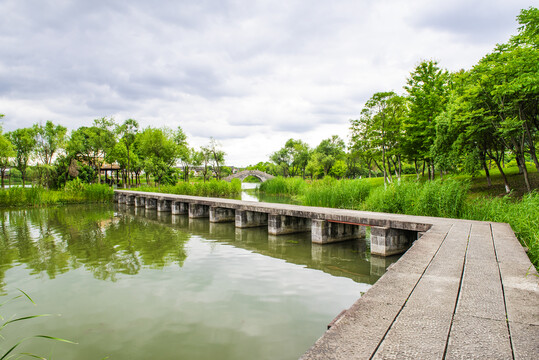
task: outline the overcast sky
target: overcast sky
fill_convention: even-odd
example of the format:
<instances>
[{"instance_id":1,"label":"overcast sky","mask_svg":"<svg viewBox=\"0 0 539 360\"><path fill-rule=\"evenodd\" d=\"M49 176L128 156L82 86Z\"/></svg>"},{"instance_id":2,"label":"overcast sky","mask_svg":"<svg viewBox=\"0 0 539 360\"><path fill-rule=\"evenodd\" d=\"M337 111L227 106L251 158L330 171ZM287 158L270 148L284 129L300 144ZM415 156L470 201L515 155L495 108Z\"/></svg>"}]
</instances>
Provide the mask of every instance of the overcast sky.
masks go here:
<instances>
[{"instance_id":1,"label":"overcast sky","mask_svg":"<svg viewBox=\"0 0 539 360\"><path fill-rule=\"evenodd\" d=\"M498 43L506 42L519 26L515 19L521 9L533 5L534 1L508 0L350 0L231 1L227 0L156 1L74 0L0 0L0 112L6 115L3 122L4 132L50 120L72 129L92 123L95 118L114 117L119 123L128 118L137 119L142 127L183 127L192 146L205 145L213 135L227 154L227 164L242 166L268 160L269 154L283 146L288 138L301 138L312 146L336 133L347 140L349 120L358 116L365 101L375 92L392 90L400 93L408 75L422 59L433 59L449 70L468 69Z\"/></svg>"}]
</instances>

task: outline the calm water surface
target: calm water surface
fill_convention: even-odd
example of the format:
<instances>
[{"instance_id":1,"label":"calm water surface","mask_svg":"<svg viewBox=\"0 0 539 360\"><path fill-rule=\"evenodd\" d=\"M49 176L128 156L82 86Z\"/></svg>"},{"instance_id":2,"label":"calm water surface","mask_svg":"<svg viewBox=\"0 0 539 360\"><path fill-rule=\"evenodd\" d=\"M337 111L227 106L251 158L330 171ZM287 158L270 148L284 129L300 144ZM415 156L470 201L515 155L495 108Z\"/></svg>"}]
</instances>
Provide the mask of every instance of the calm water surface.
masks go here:
<instances>
[{"instance_id":1,"label":"calm water surface","mask_svg":"<svg viewBox=\"0 0 539 360\"><path fill-rule=\"evenodd\" d=\"M0 340L0 347L5 351L16 339L35 334L44 334L67 338L79 344L75 345L33 339L22 350L57 359L171 359L296 359L322 335L327 324L342 310L347 308L381 276L388 265L397 259L370 258L366 240L321 246L311 244L309 234L278 236L268 236L266 228L236 229L233 224L211 224L206 220L195 220L182 216L111 205L97 206L93 205L6 211L0 212L0 303L17 295L20 287L34 299L36 306L21 298L0 307L0 314L8 318L12 315L49 314L54 316L15 323L2 330L5 340Z\"/></svg>"}]
</instances>

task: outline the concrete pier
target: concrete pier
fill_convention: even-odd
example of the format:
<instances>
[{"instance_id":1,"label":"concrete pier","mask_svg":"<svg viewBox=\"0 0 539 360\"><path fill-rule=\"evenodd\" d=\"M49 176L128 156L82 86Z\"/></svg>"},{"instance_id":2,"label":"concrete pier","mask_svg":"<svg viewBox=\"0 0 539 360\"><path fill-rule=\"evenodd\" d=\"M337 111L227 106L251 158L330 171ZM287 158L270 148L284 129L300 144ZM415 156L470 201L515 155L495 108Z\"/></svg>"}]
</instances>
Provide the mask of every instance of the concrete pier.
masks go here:
<instances>
[{"instance_id":1,"label":"concrete pier","mask_svg":"<svg viewBox=\"0 0 539 360\"><path fill-rule=\"evenodd\" d=\"M193 203L189 203L188 214L189 218L208 218L209 216L209 210L210 206L208 205Z\"/></svg>"},{"instance_id":2,"label":"concrete pier","mask_svg":"<svg viewBox=\"0 0 539 360\"><path fill-rule=\"evenodd\" d=\"M147 210L156 209L157 207L157 199L155 198L147 198L145 203L145 207Z\"/></svg>"},{"instance_id":3,"label":"concrete pier","mask_svg":"<svg viewBox=\"0 0 539 360\"><path fill-rule=\"evenodd\" d=\"M125 198L125 204L131 206L135 205L135 195L126 195Z\"/></svg>"},{"instance_id":4,"label":"concrete pier","mask_svg":"<svg viewBox=\"0 0 539 360\"><path fill-rule=\"evenodd\" d=\"M246 228L253 227L268 226L268 214L260 212L251 211L245 210L235 210L235 226L238 228Z\"/></svg>"},{"instance_id":5,"label":"concrete pier","mask_svg":"<svg viewBox=\"0 0 539 360\"><path fill-rule=\"evenodd\" d=\"M268 214L268 234L273 235L279 235L295 233L311 231L311 219L307 218L272 214Z\"/></svg>"},{"instance_id":6,"label":"concrete pier","mask_svg":"<svg viewBox=\"0 0 539 360\"><path fill-rule=\"evenodd\" d=\"M312 243L325 244L329 243L361 238L364 238L366 234L366 230L364 226L341 223L331 222L324 220L313 219L311 228L312 234Z\"/></svg>"},{"instance_id":7,"label":"concrete pier","mask_svg":"<svg viewBox=\"0 0 539 360\"><path fill-rule=\"evenodd\" d=\"M189 204L184 202L174 201L172 203L171 211L173 215L187 215L189 210Z\"/></svg>"},{"instance_id":8,"label":"concrete pier","mask_svg":"<svg viewBox=\"0 0 539 360\"><path fill-rule=\"evenodd\" d=\"M171 200L163 199L159 199L157 203L157 211L160 212L171 212L171 208L172 202Z\"/></svg>"},{"instance_id":9,"label":"concrete pier","mask_svg":"<svg viewBox=\"0 0 539 360\"><path fill-rule=\"evenodd\" d=\"M138 196L136 197L135 198L135 207L145 207L146 203L146 199L147 198Z\"/></svg>"},{"instance_id":10,"label":"concrete pier","mask_svg":"<svg viewBox=\"0 0 539 360\"><path fill-rule=\"evenodd\" d=\"M417 238L418 236L417 232L410 231L399 229L395 229L387 227L371 227L371 253L376 255L385 256L400 254L406 251Z\"/></svg>"},{"instance_id":11,"label":"concrete pier","mask_svg":"<svg viewBox=\"0 0 539 360\"><path fill-rule=\"evenodd\" d=\"M211 206L209 210L209 220L211 223L230 222L234 222L236 217L234 209L215 207Z\"/></svg>"}]
</instances>

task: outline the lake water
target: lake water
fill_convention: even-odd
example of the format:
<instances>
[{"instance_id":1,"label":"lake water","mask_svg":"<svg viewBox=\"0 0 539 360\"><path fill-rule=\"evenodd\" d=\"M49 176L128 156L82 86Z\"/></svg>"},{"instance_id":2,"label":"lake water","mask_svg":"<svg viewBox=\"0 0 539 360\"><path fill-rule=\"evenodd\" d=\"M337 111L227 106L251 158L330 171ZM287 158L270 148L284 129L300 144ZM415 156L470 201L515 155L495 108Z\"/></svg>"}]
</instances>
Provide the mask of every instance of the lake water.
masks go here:
<instances>
[{"instance_id":1,"label":"lake water","mask_svg":"<svg viewBox=\"0 0 539 360\"><path fill-rule=\"evenodd\" d=\"M17 287L29 293L37 306L21 297L1 307L0 313L5 318L35 314L52 314L52 316L13 323L1 331L0 346L4 351L18 339L35 334L52 335L76 341L77 345L34 339L27 341L21 350L57 359L172 359L296 359L322 335L328 323L341 311L347 308L381 276L388 265L397 259L371 258L366 240L360 240L322 246L310 243L310 234L268 236L266 228L236 229L233 224L211 224L207 221L112 204L99 206L72 206L0 212L0 303L19 294Z\"/></svg>"}]
</instances>

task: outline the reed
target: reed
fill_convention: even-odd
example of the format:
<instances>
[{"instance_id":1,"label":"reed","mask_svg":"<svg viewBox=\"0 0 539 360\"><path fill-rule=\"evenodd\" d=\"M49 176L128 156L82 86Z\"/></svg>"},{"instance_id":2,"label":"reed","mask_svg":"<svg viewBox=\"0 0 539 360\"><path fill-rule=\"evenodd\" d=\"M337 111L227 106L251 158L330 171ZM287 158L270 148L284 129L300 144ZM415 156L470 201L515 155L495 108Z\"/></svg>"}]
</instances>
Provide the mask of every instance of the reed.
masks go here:
<instances>
[{"instance_id":1,"label":"reed","mask_svg":"<svg viewBox=\"0 0 539 360\"><path fill-rule=\"evenodd\" d=\"M368 196L372 187L366 182L362 180L336 180L332 178L327 178L320 181L313 182L311 186L304 187L303 194L299 197L303 205L339 208L358 209Z\"/></svg>"},{"instance_id":2,"label":"reed","mask_svg":"<svg viewBox=\"0 0 539 360\"><path fill-rule=\"evenodd\" d=\"M60 204L77 203L93 203L108 202L112 200L113 196L113 190L106 185L92 184L85 184L75 179L74 181L68 182L63 190L48 190L41 187L34 187L28 188L16 187L0 190L0 207L17 207L22 206L31 207L35 207Z\"/></svg>"},{"instance_id":3,"label":"reed","mask_svg":"<svg viewBox=\"0 0 539 360\"><path fill-rule=\"evenodd\" d=\"M175 185L166 185L159 187L142 187L135 190L139 191L150 192L157 192L182 195L213 197L233 197L239 195L241 192L241 181L238 179L234 179L230 182L212 179L212 180L205 182L196 182L192 183L180 182Z\"/></svg>"},{"instance_id":4,"label":"reed","mask_svg":"<svg viewBox=\"0 0 539 360\"><path fill-rule=\"evenodd\" d=\"M301 195L306 188L307 184L304 179L298 178L284 178L279 176L262 183L259 188L259 191L271 195L283 195L294 196Z\"/></svg>"}]
</instances>

